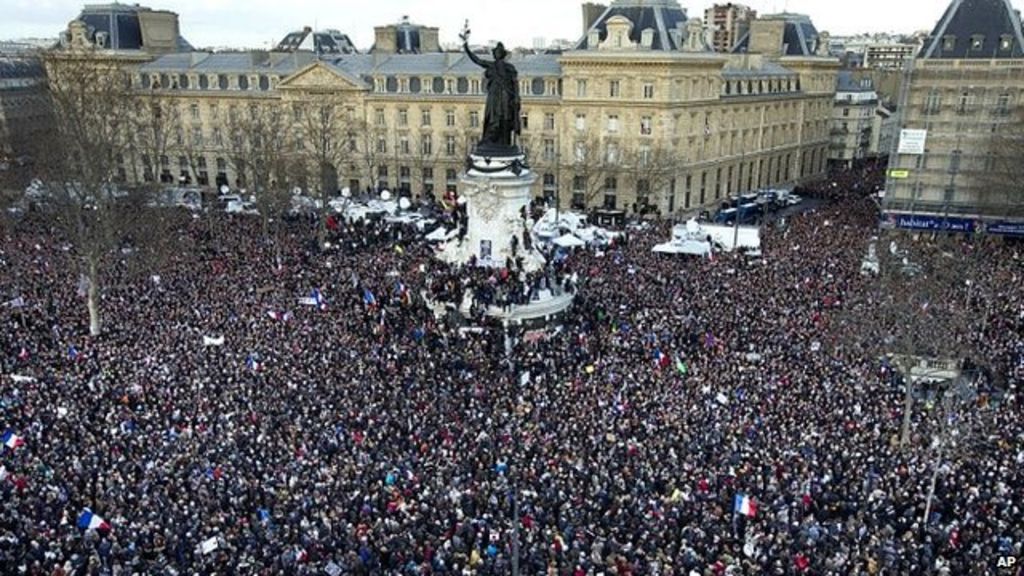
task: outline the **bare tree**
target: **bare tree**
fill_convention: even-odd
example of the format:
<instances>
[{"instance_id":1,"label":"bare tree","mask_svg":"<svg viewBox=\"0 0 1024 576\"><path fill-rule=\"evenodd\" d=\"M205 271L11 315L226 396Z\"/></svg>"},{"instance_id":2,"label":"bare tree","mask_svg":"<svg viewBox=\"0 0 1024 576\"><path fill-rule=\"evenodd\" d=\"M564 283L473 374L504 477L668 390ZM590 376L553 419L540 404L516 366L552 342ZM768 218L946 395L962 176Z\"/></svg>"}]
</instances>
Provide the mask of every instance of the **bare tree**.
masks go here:
<instances>
[{"instance_id":1,"label":"bare tree","mask_svg":"<svg viewBox=\"0 0 1024 576\"><path fill-rule=\"evenodd\" d=\"M317 184L318 193L322 206L320 222L318 228L318 238L321 244L325 241L327 207L332 195L338 188L339 170L349 165L357 152L353 148L352 144L356 135L354 121L349 117L346 103L341 95L317 95L313 101L302 103L303 109L300 126L302 139L297 148L302 162Z\"/></svg>"},{"instance_id":2,"label":"bare tree","mask_svg":"<svg viewBox=\"0 0 1024 576\"><path fill-rule=\"evenodd\" d=\"M249 103L242 108L231 106L225 119L228 141L229 159L243 186L247 187L255 198L263 223L264 234L269 236L269 226L272 221L290 207L290 191L278 181L285 178L287 158L294 154L289 148L290 139L285 137L286 127L280 109L270 102Z\"/></svg>"},{"instance_id":3,"label":"bare tree","mask_svg":"<svg viewBox=\"0 0 1024 576\"><path fill-rule=\"evenodd\" d=\"M131 103L131 113L129 117L134 143L130 151L133 157L137 155L139 161L131 163L143 172L136 177L137 182L150 183L155 189L160 185L163 167L170 165L169 155L172 145L179 142L181 120L179 107L172 101L150 93L140 93Z\"/></svg>"},{"instance_id":4,"label":"bare tree","mask_svg":"<svg viewBox=\"0 0 1024 576\"><path fill-rule=\"evenodd\" d=\"M362 122L357 124L354 128L358 135L358 144L362 161L363 173L367 180L370 187L375 188L385 176L381 169L390 161L389 148L393 148L387 140L387 128Z\"/></svg>"},{"instance_id":5,"label":"bare tree","mask_svg":"<svg viewBox=\"0 0 1024 576\"><path fill-rule=\"evenodd\" d=\"M667 188L682 162L681 156L675 149L663 146L642 146L630 151L625 157L624 168L632 178L636 190L637 202L637 211L641 212L651 207L656 208L662 205L660 195Z\"/></svg>"},{"instance_id":6,"label":"bare tree","mask_svg":"<svg viewBox=\"0 0 1024 576\"><path fill-rule=\"evenodd\" d=\"M982 321L982 315L977 309L976 287L982 271L977 257L971 254L969 246L948 235L914 241L907 235L893 231L880 240L884 245L872 250L877 267L877 275L865 280L864 289L850 291L839 329L859 351L891 363L904 381L904 408L899 442L902 449L909 447L915 400L915 382L923 370L935 369L936 365L958 365L963 358L984 358L976 335Z\"/></svg>"},{"instance_id":7,"label":"bare tree","mask_svg":"<svg viewBox=\"0 0 1024 576\"><path fill-rule=\"evenodd\" d=\"M117 261L119 249L130 239L138 242L146 238L148 194L144 188L125 189L118 186L123 177L123 165L132 142L130 117L135 105L127 75L114 64L98 63L77 54L55 52L47 56L50 95L54 108L54 121L50 130L39 141L37 171L48 192L47 203L53 219L73 245L80 277L84 280L91 336L102 332L101 295L108 266Z\"/></svg>"},{"instance_id":8,"label":"bare tree","mask_svg":"<svg viewBox=\"0 0 1024 576\"><path fill-rule=\"evenodd\" d=\"M1003 115L1010 120L1000 124L997 131L991 138L984 152L987 156L985 170L979 173L981 185L979 189L980 201L992 214L1001 211L1008 217L1021 216L1024 212L1024 154L1024 105L1018 105L1014 108L1006 110Z\"/></svg>"},{"instance_id":9,"label":"bare tree","mask_svg":"<svg viewBox=\"0 0 1024 576\"><path fill-rule=\"evenodd\" d=\"M573 143L572 155L566 169L573 175L573 193L583 194L585 205L591 205L593 201L607 191L618 188L620 178L625 172L622 162L622 153L614 142L603 142L596 135L577 139Z\"/></svg>"}]
</instances>

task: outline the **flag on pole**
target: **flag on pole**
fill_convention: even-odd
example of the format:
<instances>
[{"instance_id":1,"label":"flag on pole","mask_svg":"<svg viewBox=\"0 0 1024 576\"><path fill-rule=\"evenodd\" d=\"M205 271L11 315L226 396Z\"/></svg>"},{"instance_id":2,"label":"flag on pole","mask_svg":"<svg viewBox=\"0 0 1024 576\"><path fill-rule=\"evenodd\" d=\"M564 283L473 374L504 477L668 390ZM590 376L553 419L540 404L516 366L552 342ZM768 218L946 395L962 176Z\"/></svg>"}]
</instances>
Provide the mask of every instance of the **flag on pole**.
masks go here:
<instances>
[{"instance_id":1,"label":"flag on pole","mask_svg":"<svg viewBox=\"0 0 1024 576\"><path fill-rule=\"evenodd\" d=\"M311 297L316 306L322 311L326 309L326 301L321 292L318 288L314 288L311 293Z\"/></svg>"},{"instance_id":2,"label":"flag on pole","mask_svg":"<svg viewBox=\"0 0 1024 576\"><path fill-rule=\"evenodd\" d=\"M736 493L734 500L734 512L749 517L755 517L757 510L757 504L752 498L742 493Z\"/></svg>"},{"instance_id":3,"label":"flag on pole","mask_svg":"<svg viewBox=\"0 0 1024 576\"><path fill-rule=\"evenodd\" d=\"M80 355L79 351L77 349L74 345L70 345L68 351L68 359L73 361L78 359Z\"/></svg>"},{"instance_id":4,"label":"flag on pole","mask_svg":"<svg viewBox=\"0 0 1024 576\"><path fill-rule=\"evenodd\" d=\"M375 296L372 291L368 288L364 288L363 299L365 305L370 306L376 306L377 302Z\"/></svg>"},{"instance_id":5,"label":"flag on pole","mask_svg":"<svg viewBox=\"0 0 1024 576\"><path fill-rule=\"evenodd\" d=\"M102 518L94 513L88 508L83 508L77 522L77 528L84 530L90 530L107 531L111 530L111 526Z\"/></svg>"},{"instance_id":6,"label":"flag on pole","mask_svg":"<svg viewBox=\"0 0 1024 576\"><path fill-rule=\"evenodd\" d=\"M13 450L25 445L25 440L10 430L6 430L0 438L0 442L4 445Z\"/></svg>"},{"instance_id":7,"label":"flag on pole","mask_svg":"<svg viewBox=\"0 0 1024 576\"><path fill-rule=\"evenodd\" d=\"M247 358L246 363L249 370L253 372L257 372L261 370L262 366L262 362L260 362L258 354L250 353Z\"/></svg>"},{"instance_id":8,"label":"flag on pole","mask_svg":"<svg viewBox=\"0 0 1024 576\"><path fill-rule=\"evenodd\" d=\"M685 362L681 358L677 358L676 363L676 368L679 373L684 376L687 374L688 368Z\"/></svg>"}]
</instances>

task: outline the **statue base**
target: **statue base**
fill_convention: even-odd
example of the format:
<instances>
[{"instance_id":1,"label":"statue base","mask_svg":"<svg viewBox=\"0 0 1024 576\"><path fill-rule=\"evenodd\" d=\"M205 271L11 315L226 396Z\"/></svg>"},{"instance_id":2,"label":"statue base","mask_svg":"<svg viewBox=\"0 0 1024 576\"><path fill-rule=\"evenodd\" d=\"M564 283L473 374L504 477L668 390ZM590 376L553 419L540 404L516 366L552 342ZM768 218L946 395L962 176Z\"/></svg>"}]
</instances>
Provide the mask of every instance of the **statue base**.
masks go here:
<instances>
[{"instance_id":1,"label":"statue base","mask_svg":"<svg viewBox=\"0 0 1024 576\"><path fill-rule=\"evenodd\" d=\"M524 270L531 271L544 267L545 260L538 251L526 248L526 239L531 234L527 225L527 207L531 199L531 188L537 177L529 168L522 153L515 148L504 149L507 155L498 155L499 150L481 146L477 150L495 154L487 157L475 151L467 159L467 169L460 179L460 202L464 200L468 221L464 237L452 239L439 251L439 257L449 263L466 264L474 260L479 265L501 268L521 258Z\"/></svg>"}]
</instances>

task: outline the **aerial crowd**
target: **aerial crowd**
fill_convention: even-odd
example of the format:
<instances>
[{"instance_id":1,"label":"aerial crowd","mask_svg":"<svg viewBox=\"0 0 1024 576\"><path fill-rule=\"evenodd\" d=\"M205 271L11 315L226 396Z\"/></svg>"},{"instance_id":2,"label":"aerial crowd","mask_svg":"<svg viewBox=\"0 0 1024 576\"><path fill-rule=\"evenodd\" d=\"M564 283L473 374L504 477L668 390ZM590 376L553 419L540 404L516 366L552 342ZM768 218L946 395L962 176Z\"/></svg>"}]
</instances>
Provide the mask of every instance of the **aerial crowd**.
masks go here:
<instances>
[{"instance_id":1,"label":"aerial crowd","mask_svg":"<svg viewBox=\"0 0 1024 576\"><path fill-rule=\"evenodd\" d=\"M332 250L317 250L308 222L291 222L282 234L264 235L256 218L183 214L174 226L174 251L143 267L126 251L103 271L102 334L92 338L74 250L42 216L30 214L0 226L0 434L0 574L152 574L507 575L623 576L1016 574L1024 559L1024 422L1020 398L1024 339L1024 286L1019 245L982 236L956 239L987 271L971 285L972 336L985 344L986 390L972 401L970 449L936 451L934 437L945 418L924 396L913 402L909 444L899 443L905 404L903 383L886 362L856 345L879 335L854 332L843 308L878 280L859 271L879 217L861 172L850 172L822 186L816 208L763 225L763 259L728 254L689 260L650 252L671 233L666 223L631 232L629 242L560 254L557 272L512 286L516 273L444 269L416 230L396 224L342 224L332 231ZM435 314L424 298L470 290L508 306L523 301L531 282L563 285L571 278L577 301L563 319L549 329L506 328L483 319L475 330ZM996 567L1007 556L1019 559L1017 568ZM924 233L910 242L925 246L934 239Z\"/></svg>"}]
</instances>

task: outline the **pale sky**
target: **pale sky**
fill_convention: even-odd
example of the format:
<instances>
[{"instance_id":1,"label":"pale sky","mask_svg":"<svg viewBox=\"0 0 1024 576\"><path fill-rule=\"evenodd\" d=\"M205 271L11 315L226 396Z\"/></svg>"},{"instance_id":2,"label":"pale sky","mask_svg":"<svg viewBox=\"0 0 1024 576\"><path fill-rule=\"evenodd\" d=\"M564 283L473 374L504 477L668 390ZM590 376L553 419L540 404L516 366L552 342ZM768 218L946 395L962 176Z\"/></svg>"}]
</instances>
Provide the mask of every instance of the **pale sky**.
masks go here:
<instances>
[{"instance_id":1,"label":"pale sky","mask_svg":"<svg viewBox=\"0 0 1024 576\"><path fill-rule=\"evenodd\" d=\"M455 41L465 19L470 19L473 43L501 40L512 46L532 46L534 38L575 40L582 36L581 0L155 0L151 2L139 0L141 4L154 8L173 10L179 14L183 35L196 47L223 46L265 48L271 43L277 43L287 32L300 29L305 25L338 29L349 35L362 51L373 43L373 26L396 22L405 14L415 22L439 27L442 43ZM923 29L932 30L950 0L746 0L747 4L762 13L785 11L809 14L819 30L841 35L869 32L891 32L908 33ZM35 37L56 37L79 12L84 2L80 0L0 0L4 14L0 22L0 39ZM703 15L703 10L712 4L712 0L680 0L691 17Z\"/></svg>"}]
</instances>

